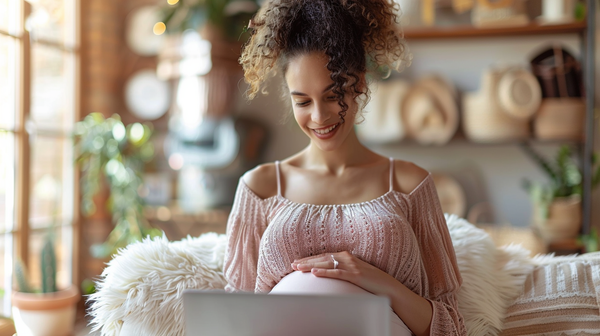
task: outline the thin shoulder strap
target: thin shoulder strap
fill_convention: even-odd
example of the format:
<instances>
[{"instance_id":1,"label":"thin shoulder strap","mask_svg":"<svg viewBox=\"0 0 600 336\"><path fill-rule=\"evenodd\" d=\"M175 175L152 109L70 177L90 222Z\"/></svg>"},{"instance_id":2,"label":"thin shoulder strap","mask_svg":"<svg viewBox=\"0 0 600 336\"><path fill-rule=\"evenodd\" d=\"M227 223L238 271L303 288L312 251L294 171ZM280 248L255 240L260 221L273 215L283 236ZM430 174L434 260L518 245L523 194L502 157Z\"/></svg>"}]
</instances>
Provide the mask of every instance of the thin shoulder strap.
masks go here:
<instances>
[{"instance_id":1,"label":"thin shoulder strap","mask_svg":"<svg viewBox=\"0 0 600 336\"><path fill-rule=\"evenodd\" d=\"M389 160L390 160L389 177L389 189L390 193L393 189L393 185L394 167L394 161L393 157L390 157Z\"/></svg>"},{"instance_id":2,"label":"thin shoulder strap","mask_svg":"<svg viewBox=\"0 0 600 336\"><path fill-rule=\"evenodd\" d=\"M282 197L281 190L281 186L280 169L280 163L279 161L275 161L276 168L277 184L277 190L278 196Z\"/></svg>"}]
</instances>

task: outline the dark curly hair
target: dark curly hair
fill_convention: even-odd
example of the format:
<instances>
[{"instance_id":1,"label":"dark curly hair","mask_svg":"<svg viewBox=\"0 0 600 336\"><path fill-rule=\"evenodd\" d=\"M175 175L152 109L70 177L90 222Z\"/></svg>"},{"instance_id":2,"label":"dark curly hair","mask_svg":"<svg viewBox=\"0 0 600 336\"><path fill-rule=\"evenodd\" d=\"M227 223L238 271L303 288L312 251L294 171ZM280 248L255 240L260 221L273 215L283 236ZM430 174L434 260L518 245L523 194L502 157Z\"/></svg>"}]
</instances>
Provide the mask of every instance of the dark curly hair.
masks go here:
<instances>
[{"instance_id":1,"label":"dark curly hair","mask_svg":"<svg viewBox=\"0 0 600 336\"><path fill-rule=\"evenodd\" d=\"M349 107L344 100L345 93L352 93L355 99L364 94L366 103L369 98L369 89L360 80L360 76L368 71L384 68L388 74L393 69L399 70L410 62L410 56L406 50L399 24L399 6L392 0L268 0L252 21L252 35L244 47L240 61L243 68L246 82L250 85L247 94L249 99L253 99L259 91L266 93L262 87L265 81L279 70L285 73L289 60L297 56L315 52L323 52L328 58L327 68L331 73L331 78L334 83L332 92L337 96L342 122Z\"/></svg>"}]
</instances>

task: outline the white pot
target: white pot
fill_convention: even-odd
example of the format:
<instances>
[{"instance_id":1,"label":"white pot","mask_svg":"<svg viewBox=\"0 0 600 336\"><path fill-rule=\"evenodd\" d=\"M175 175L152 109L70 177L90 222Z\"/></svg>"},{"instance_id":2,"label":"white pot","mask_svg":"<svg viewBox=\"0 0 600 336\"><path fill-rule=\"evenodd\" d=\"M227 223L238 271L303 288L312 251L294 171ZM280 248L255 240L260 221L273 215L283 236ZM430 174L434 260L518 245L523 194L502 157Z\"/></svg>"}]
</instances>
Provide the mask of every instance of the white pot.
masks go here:
<instances>
[{"instance_id":1,"label":"white pot","mask_svg":"<svg viewBox=\"0 0 600 336\"><path fill-rule=\"evenodd\" d=\"M544 23L551 24L555 24L566 23L574 21L575 17L575 8L577 1L575 0L543 0L542 16L538 19Z\"/></svg>"},{"instance_id":2,"label":"white pot","mask_svg":"<svg viewBox=\"0 0 600 336\"><path fill-rule=\"evenodd\" d=\"M56 293L40 294L14 292L12 297L13 299L13 318L18 336L69 336L73 334L74 325L76 313L76 304L80 297L78 290L72 286L67 289Z\"/></svg>"}]
</instances>

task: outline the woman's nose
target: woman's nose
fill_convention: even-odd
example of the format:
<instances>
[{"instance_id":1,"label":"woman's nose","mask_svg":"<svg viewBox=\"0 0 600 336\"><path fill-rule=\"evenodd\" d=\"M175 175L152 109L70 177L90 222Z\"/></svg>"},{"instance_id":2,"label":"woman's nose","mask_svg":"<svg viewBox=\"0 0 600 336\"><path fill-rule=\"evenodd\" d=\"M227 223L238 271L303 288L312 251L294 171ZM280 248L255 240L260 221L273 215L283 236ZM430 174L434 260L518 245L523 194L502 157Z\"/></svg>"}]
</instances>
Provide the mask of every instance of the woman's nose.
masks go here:
<instances>
[{"instance_id":1,"label":"woman's nose","mask_svg":"<svg viewBox=\"0 0 600 336\"><path fill-rule=\"evenodd\" d=\"M313 122L320 125L324 125L331 117L331 113L327 110L327 107L322 104L315 104L313 110L311 114L311 118Z\"/></svg>"}]
</instances>

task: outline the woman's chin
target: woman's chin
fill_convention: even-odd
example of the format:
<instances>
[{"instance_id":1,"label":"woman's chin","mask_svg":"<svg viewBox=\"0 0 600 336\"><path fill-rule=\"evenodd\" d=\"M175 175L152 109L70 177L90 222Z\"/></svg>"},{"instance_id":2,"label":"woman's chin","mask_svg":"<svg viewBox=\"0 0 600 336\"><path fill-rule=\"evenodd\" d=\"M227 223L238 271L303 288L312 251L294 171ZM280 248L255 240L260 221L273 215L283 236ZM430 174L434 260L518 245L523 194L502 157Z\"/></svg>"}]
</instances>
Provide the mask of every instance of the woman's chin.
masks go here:
<instances>
[{"instance_id":1,"label":"woman's chin","mask_svg":"<svg viewBox=\"0 0 600 336\"><path fill-rule=\"evenodd\" d=\"M317 277L309 272L304 273L299 271L295 271L282 278L278 284L271 290L270 294L316 294L320 295L327 294L371 294L371 293L349 282L342 280L321 277Z\"/></svg>"}]
</instances>

